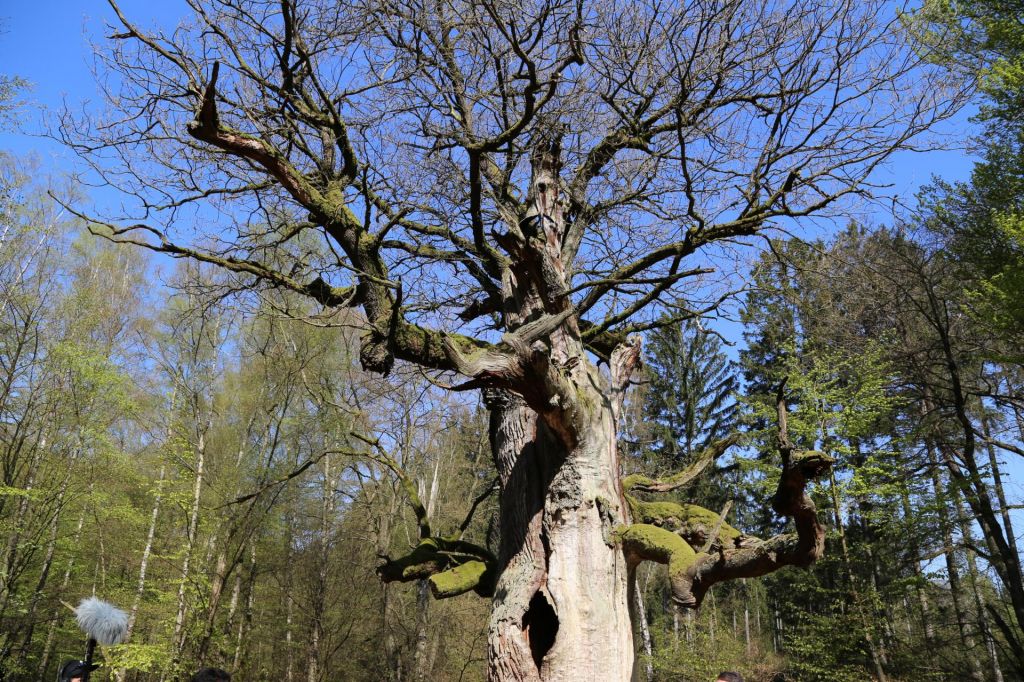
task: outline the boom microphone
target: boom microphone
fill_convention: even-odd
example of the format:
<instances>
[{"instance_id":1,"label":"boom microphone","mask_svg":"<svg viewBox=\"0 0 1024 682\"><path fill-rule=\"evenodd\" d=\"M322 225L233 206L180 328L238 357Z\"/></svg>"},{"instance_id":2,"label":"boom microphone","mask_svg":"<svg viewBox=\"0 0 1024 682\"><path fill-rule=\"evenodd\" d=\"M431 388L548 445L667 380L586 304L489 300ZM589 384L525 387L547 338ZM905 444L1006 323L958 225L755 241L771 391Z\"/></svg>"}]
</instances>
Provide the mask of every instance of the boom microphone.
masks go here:
<instances>
[{"instance_id":1,"label":"boom microphone","mask_svg":"<svg viewBox=\"0 0 1024 682\"><path fill-rule=\"evenodd\" d=\"M120 644L126 636L128 616L125 612L106 602L94 597L90 597L82 600L75 610L76 620L78 625L88 637L105 646Z\"/></svg>"},{"instance_id":2,"label":"boom microphone","mask_svg":"<svg viewBox=\"0 0 1024 682\"><path fill-rule=\"evenodd\" d=\"M78 625L84 631L88 638L82 682L88 682L92 667L92 659L97 642L106 646L120 644L126 638L128 617L126 613L110 604L95 597L90 597L82 600L74 611Z\"/></svg>"}]
</instances>

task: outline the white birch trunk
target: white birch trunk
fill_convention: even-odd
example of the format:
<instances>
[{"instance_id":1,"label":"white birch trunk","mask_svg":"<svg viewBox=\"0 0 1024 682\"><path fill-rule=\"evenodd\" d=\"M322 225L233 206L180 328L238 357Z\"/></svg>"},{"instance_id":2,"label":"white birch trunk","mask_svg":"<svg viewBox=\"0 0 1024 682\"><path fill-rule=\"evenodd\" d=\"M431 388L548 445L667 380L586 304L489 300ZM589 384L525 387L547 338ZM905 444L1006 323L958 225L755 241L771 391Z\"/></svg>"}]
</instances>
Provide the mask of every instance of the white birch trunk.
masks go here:
<instances>
[{"instance_id":1,"label":"white birch trunk","mask_svg":"<svg viewBox=\"0 0 1024 682\"><path fill-rule=\"evenodd\" d=\"M191 506L187 532L185 552L182 562L181 575L177 598L177 607L173 634L174 660L175 666L180 658L184 644L184 625L186 609L186 586L189 579L192 559L198 531L200 504L204 474L205 458L205 433L201 432L198 437L196 448L196 455L195 476Z\"/></svg>"}]
</instances>

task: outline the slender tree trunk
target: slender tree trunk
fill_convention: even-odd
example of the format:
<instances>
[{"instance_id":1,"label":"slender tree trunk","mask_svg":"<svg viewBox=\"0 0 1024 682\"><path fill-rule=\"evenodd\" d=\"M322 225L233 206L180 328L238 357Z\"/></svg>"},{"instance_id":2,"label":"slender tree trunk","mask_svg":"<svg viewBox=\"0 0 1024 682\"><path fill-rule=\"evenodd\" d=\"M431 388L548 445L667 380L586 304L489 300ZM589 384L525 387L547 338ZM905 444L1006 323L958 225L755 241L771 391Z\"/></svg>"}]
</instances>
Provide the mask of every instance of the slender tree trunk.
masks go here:
<instances>
[{"instance_id":1,"label":"slender tree trunk","mask_svg":"<svg viewBox=\"0 0 1024 682\"><path fill-rule=\"evenodd\" d=\"M709 592L708 598L709 598L711 605L711 612L709 622L709 636L712 647L714 647L716 643L716 631L718 623L718 617L717 606L713 590ZM760 634L760 609L758 612L758 624L759 636Z\"/></svg>"},{"instance_id":2,"label":"slender tree trunk","mask_svg":"<svg viewBox=\"0 0 1024 682\"><path fill-rule=\"evenodd\" d=\"M134 599L129 612L125 640L129 641L133 631L144 592L148 565L153 545L162 499L162 490L166 469L163 464L160 470L151 518L146 541L140 561L139 576ZM124 680L124 669L117 671L116 676L118 680Z\"/></svg>"},{"instance_id":3,"label":"slender tree trunk","mask_svg":"<svg viewBox=\"0 0 1024 682\"><path fill-rule=\"evenodd\" d=\"M38 446L34 448L30 461L23 495L19 496L15 512L10 524L11 528L5 544L4 551L0 558L0 568L3 572L0 576L0 622L5 617L10 599L15 589L15 584L20 573L17 566L19 555L20 541L25 531L26 518L35 484L38 467L42 453L46 445L46 438L42 437ZM6 643L9 633L4 633L4 644L0 649L6 650ZM0 662L4 657L0 655Z\"/></svg>"},{"instance_id":4,"label":"slender tree trunk","mask_svg":"<svg viewBox=\"0 0 1024 682\"><path fill-rule=\"evenodd\" d=\"M290 534L286 534L284 540L283 555L285 559L284 594L286 618L285 644L286 648L286 674L285 679L289 682L293 682L295 674L295 644L294 640L295 614L295 598L294 594L295 584L295 575L293 543L293 539ZM285 517L288 527L294 527L294 507L290 507ZM240 576L236 576L236 581L240 580Z\"/></svg>"},{"instance_id":5,"label":"slender tree trunk","mask_svg":"<svg viewBox=\"0 0 1024 682\"><path fill-rule=\"evenodd\" d=\"M915 589L920 607L921 621L925 644L929 645L933 642L935 637L934 628L929 601L925 586L928 582L923 574L920 561L921 552L916 532L911 531L909 535L910 547L914 560L911 565L916 579ZM915 517L911 504L908 491L904 488L901 493L904 521L909 524Z\"/></svg>"},{"instance_id":6,"label":"slender tree trunk","mask_svg":"<svg viewBox=\"0 0 1024 682\"><path fill-rule=\"evenodd\" d=\"M323 662L323 641L326 633L325 624L330 568L331 531L334 521L334 471L330 454L323 459L323 479L321 491L321 501L319 537L316 544L316 561L315 590L312 596L310 613L311 623L311 631L307 655L307 682L318 682L323 676L321 669Z\"/></svg>"},{"instance_id":7,"label":"slender tree trunk","mask_svg":"<svg viewBox=\"0 0 1024 682\"><path fill-rule=\"evenodd\" d=\"M983 674L975 653L975 644L963 600L961 578L954 551L953 525L949 517L947 499L940 473L939 464L932 444L930 440L926 442L932 486L938 512L951 599L953 603L960 637L968 658L972 679L983 679Z\"/></svg>"},{"instance_id":8,"label":"slender tree trunk","mask_svg":"<svg viewBox=\"0 0 1024 682\"><path fill-rule=\"evenodd\" d=\"M841 555L845 570L849 593L853 607L861 624L864 639L871 657L876 676L879 682L886 682L888 678L885 672L883 657L873 635L870 617L865 611L861 594L854 571L846 537L845 527L842 518L837 485L834 473L830 471L830 486L833 514L837 521L836 527L840 541Z\"/></svg>"},{"instance_id":9,"label":"slender tree trunk","mask_svg":"<svg viewBox=\"0 0 1024 682\"><path fill-rule=\"evenodd\" d=\"M654 678L653 662L652 658L653 652L652 639L650 629L648 625L644 600L644 591L640 589L639 580L634 576L633 584L632 588L634 593L635 615L635 620L638 625L642 649L646 659L644 662L644 673L645 677L648 682L653 682Z\"/></svg>"},{"instance_id":10,"label":"slender tree trunk","mask_svg":"<svg viewBox=\"0 0 1024 682\"><path fill-rule=\"evenodd\" d=\"M1002 678L1002 673L990 632L987 613L983 599L979 589L979 573L974 552L971 548L973 544L973 534L970 522L965 510L962 498L954 489L952 493L955 497L961 534L964 540L969 582L976 609L978 630L984 642L990 658L990 665L996 681L1001 682Z\"/></svg>"},{"instance_id":11,"label":"slender tree trunk","mask_svg":"<svg viewBox=\"0 0 1024 682\"><path fill-rule=\"evenodd\" d=\"M0 562L0 623L4 623L12 596L18 589L17 584L25 567L25 562L21 561L21 541L26 531L27 517L39 467L46 444L46 438L44 434L34 447L30 458L24 494L18 500L4 552ZM15 623L9 624L0 635L0 667L9 657L19 630ZM36 538L31 538L32 545L36 542Z\"/></svg>"},{"instance_id":12,"label":"slender tree trunk","mask_svg":"<svg viewBox=\"0 0 1024 682\"><path fill-rule=\"evenodd\" d=\"M200 504L204 475L205 459L205 432L200 432L197 439L195 473L192 501L187 529L185 552L182 561L180 582L177 597L177 606L172 641L173 653L172 669L176 669L184 647L184 625L187 605L186 596L186 587L190 577L191 564L198 532Z\"/></svg>"},{"instance_id":13,"label":"slender tree trunk","mask_svg":"<svg viewBox=\"0 0 1024 682\"><path fill-rule=\"evenodd\" d=\"M781 616L778 611L777 607L773 607L774 618L773 619L774 626L773 639L775 646L775 652L777 653L781 651L783 647L783 632Z\"/></svg>"},{"instance_id":14,"label":"slender tree trunk","mask_svg":"<svg viewBox=\"0 0 1024 682\"><path fill-rule=\"evenodd\" d=\"M241 590L241 577L240 572L235 572L232 586L231 597L229 602L225 631L234 631L235 619L238 614L238 609Z\"/></svg>"},{"instance_id":15,"label":"slender tree trunk","mask_svg":"<svg viewBox=\"0 0 1024 682\"><path fill-rule=\"evenodd\" d=\"M243 615L239 622L234 655L231 669L234 674L239 674L242 659L246 650L247 635L251 627L255 604L257 564L256 557L256 542L249 542L249 568L247 578L246 603Z\"/></svg>"},{"instance_id":16,"label":"slender tree trunk","mask_svg":"<svg viewBox=\"0 0 1024 682\"><path fill-rule=\"evenodd\" d=\"M25 620L27 624L21 647L17 657L16 668L22 668L27 658L35 628L35 615L47 583L52 565L58 536L59 524L64 506L64 500L70 478L66 476L62 483L57 496L44 558L38 579L28 607Z\"/></svg>"},{"instance_id":17,"label":"slender tree trunk","mask_svg":"<svg viewBox=\"0 0 1024 682\"><path fill-rule=\"evenodd\" d=\"M1019 555L1011 551L1007 535L1008 529L1003 527L993 507L988 488L976 460L976 446L975 427L968 412L969 395L962 383L958 356L954 351L950 333L948 304L930 287L927 291L935 320L933 324L940 337L948 374L951 405L962 435L962 445L958 446L958 452L939 440L940 450L952 480L959 487L979 524L990 553L989 562L997 572L1008 593L1018 624L1024 623L1024 576ZM1019 666L1024 662L1024 648L1011 642Z\"/></svg>"},{"instance_id":18,"label":"slender tree trunk","mask_svg":"<svg viewBox=\"0 0 1024 682\"><path fill-rule=\"evenodd\" d=\"M213 574L210 579L210 591L206 607L206 620L197 650L196 658L200 665L205 664L214 634L216 630L217 617L224 590L231 572L238 563L239 555L233 552L232 565L228 566L228 548L223 544L218 547ZM240 549L244 551L244 546Z\"/></svg>"},{"instance_id":19,"label":"slender tree trunk","mask_svg":"<svg viewBox=\"0 0 1024 682\"><path fill-rule=\"evenodd\" d=\"M756 633L756 641L760 643L762 641L761 616L761 604L759 599L756 605L755 615ZM714 616L715 611L712 611L712 616Z\"/></svg>"},{"instance_id":20,"label":"slender tree trunk","mask_svg":"<svg viewBox=\"0 0 1024 682\"><path fill-rule=\"evenodd\" d=\"M1003 485L1000 465L995 448L989 440L991 438L989 418L983 415L982 422L983 433L986 439L986 445L996 498L1011 554L1016 557L1021 556L1018 550L1009 508Z\"/></svg>"},{"instance_id":21,"label":"slender tree trunk","mask_svg":"<svg viewBox=\"0 0 1024 682\"><path fill-rule=\"evenodd\" d=\"M40 575L35 589L31 597L26 619L27 627L23 640L22 648L18 656L19 663L23 663L26 659L35 627L35 614L49 576L56 548L59 529L59 524L64 508L66 494L71 481L71 466L81 452L80 448L73 451L68 463L69 467L65 472L60 484L56 497L53 502L53 516L50 526L50 534L47 544L47 548ZM5 635L5 643L1 648L0 661L5 659L13 639L7 640L8 635ZM46 441L44 436L40 441L40 452L45 445ZM34 478L35 470L30 474ZM0 609L0 617L4 611Z\"/></svg>"},{"instance_id":22,"label":"slender tree trunk","mask_svg":"<svg viewBox=\"0 0 1024 682\"><path fill-rule=\"evenodd\" d=\"M749 611L749 606L745 604L744 609L744 632L746 651L747 656L750 656L752 652L752 645L750 632Z\"/></svg>"},{"instance_id":23,"label":"slender tree trunk","mask_svg":"<svg viewBox=\"0 0 1024 682\"><path fill-rule=\"evenodd\" d=\"M129 612L124 641L130 641L134 629L145 588L146 577L162 501L164 480L166 475L166 464L161 464L151 516L147 537L140 562L139 577L135 595ZM115 679L119 682L123 682L126 675L125 669L118 669L115 673ZM177 391L173 390L167 414L173 413ZM165 439L168 443L173 436L169 425L165 434Z\"/></svg>"},{"instance_id":24,"label":"slender tree trunk","mask_svg":"<svg viewBox=\"0 0 1024 682\"><path fill-rule=\"evenodd\" d=\"M416 587L415 616L416 626L414 640L413 662L410 679L416 682L428 682L431 678L429 651L430 647L429 616L430 593L428 580L417 580Z\"/></svg>"},{"instance_id":25,"label":"slender tree trunk","mask_svg":"<svg viewBox=\"0 0 1024 682\"><path fill-rule=\"evenodd\" d=\"M289 592L286 596L286 631L285 638L287 663L286 664L286 678L287 682L292 682L294 674L293 635L294 600Z\"/></svg>"},{"instance_id":26,"label":"slender tree trunk","mask_svg":"<svg viewBox=\"0 0 1024 682\"><path fill-rule=\"evenodd\" d=\"M416 591L416 622L415 643L412 673L412 679L416 682L427 682L432 679L432 664L430 652L431 647L429 625L430 595L428 581L424 579L417 582ZM434 465L429 491L424 490L421 484L420 496L425 505L427 518L432 518L439 487L440 458Z\"/></svg>"},{"instance_id":27,"label":"slender tree trunk","mask_svg":"<svg viewBox=\"0 0 1024 682\"><path fill-rule=\"evenodd\" d=\"M674 651L678 648L679 640L679 608L669 600L667 593L666 596L666 602L668 602L667 608L669 609L672 615L673 648Z\"/></svg>"},{"instance_id":28,"label":"slender tree trunk","mask_svg":"<svg viewBox=\"0 0 1024 682\"><path fill-rule=\"evenodd\" d=\"M379 658L381 668L386 671L386 679L390 682L400 682L402 675L402 656L393 631L392 624L391 585L384 581L381 585L380 616L380 626L379 639L383 644L383 649ZM382 514L377 517L376 552L378 556L386 555L390 547L392 539L392 530L391 522L397 510L398 497L393 490L387 496L387 506Z\"/></svg>"},{"instance_id":29,"label":"slender tree trunk","mask_svg":"<svg viewBox=\"0 0 1024 682\"><path fill-rule=\"evenodd\" d=\"M61 609L56 609L52 614L40 663L40 671L44 676L48 671L49 660L52 654L57 624L61 615ZM66 592L74 566L76 554L72 551L67 563L58 592L62 594ZM85 509L83 508L78 520L73 538L72 546L76 548L80 546L80 540L85 518Z\"/></svg>"}]
</instances>

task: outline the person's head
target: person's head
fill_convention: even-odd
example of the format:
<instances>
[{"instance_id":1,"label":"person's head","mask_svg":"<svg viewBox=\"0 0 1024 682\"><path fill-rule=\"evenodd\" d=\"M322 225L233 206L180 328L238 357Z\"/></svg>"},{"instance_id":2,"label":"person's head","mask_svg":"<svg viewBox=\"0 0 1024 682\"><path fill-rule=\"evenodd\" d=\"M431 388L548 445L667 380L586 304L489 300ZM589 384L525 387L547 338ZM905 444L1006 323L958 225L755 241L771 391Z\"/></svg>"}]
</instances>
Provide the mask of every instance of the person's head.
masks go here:
<instances>
[{"instance_id":1,"label":"person's head","mask_svg":"<svg viewBox=\"0 0 1024 682\"><path fill-rule=\"evenodd\" d=\"M98 665L87 666L84 661L76 660L71 660L64 663L60 670L58 678L58 682L81 682L86 672L97 669Z\"/></svg>"},{"instance_id":2,"label":"person's head","mask_svg":"<svg viewBox=\"0 0 1024 682\"><path fill-rule=\"evenodd\" d=\"M715 682L743 682L742 676L738 673L730 671L722 671L718 676Z\"/></svg>"},{"instance_id":3,"label":"person's head","mask_svg":"<svg viewBox=\"0 0 1024 682\"><path fill-rule=\"evenodd\" d=\"M200 670L192 677L191 682L231 682L231 675L227 672L218 668L207 667Z\"/></svg>"}]
</instances>

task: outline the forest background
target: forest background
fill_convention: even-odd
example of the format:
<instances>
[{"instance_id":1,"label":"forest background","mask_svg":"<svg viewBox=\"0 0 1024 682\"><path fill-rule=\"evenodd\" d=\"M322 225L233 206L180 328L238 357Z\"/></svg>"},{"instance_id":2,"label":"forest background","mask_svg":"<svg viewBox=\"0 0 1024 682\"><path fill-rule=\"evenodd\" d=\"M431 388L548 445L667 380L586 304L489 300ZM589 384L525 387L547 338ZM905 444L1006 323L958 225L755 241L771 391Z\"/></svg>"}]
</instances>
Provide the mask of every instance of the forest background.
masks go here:
<instances>
[{"instance_id":1,"label":"forest background","mask_svg":"<svg viewBox=\"0 0 1024 682\"><path fill-rule=\"evenodd\" d=\"M70 182L71 161L49 137L62 97L75 107L94 90L79 9L18 3L9 7L0 46L4 91L3 151L0 257L0 671L5 679L51 679L61 661L80 655L82 640L61 602L96 593L130 611L129 643L103 652L110 679L171 679L203 662L231 669L241 679L483 679L486 603L472 596L432 602L426 582L381 584L374 573L383 556L401 554L417 541L411 489L434 524L489 542L496 505L483 406L442 392L419 372L400 367L386 379L359 370L357 338L344 314L318 315L292 296L238 293L217 270L155 258L96 239L49 197L116 205L116 194ZM680 498L718 511L730 503L729 523L743 532L769 536L779 525L758 503L772 486L769 430L776 384L788 376L793 437L836 458L833 474L811 491L829 530L826 556L807 572L794 569L716 587L697 615L674 608L663 566L643 566L638 577L648 628L639 636L649 679L696 680L733 668L756 680L1024 679L1018 533L1024 432L1024 280L1024 232L1018 210L1022 179L1020 6L992 1L957 19L965 32L944 57L968 79L981 79L975 107L940 130L953 150L898 157L879 177L887 201L850 206L848 220L781 225L770 244L756 242L716 255L722 275L705 283L711 290L737 292L709 317L648 336L644 374L628 402L622 447L627 471L672 471L737 427L747 433L743 446ZM99 40L109 13L98 7L85 35ZM174 6L163 3L153 25L174 25Z\"/></svg>"}]
</instances>

